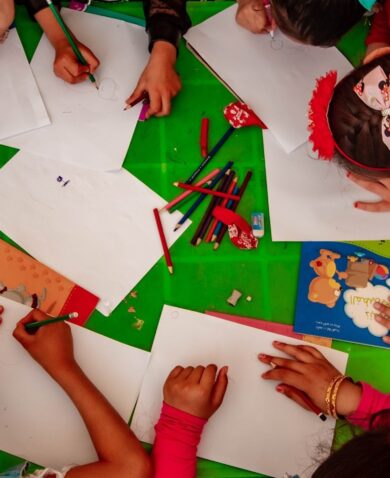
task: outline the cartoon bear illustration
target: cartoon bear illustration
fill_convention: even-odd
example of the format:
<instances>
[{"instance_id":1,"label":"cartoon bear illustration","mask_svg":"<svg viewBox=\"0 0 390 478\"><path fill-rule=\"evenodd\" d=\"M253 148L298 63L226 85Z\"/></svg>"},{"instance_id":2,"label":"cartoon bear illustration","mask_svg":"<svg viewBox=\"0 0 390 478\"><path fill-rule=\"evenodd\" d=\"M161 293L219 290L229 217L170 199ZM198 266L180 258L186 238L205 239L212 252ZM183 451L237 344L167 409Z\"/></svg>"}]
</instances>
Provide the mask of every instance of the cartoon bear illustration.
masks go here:
<instances>
[{"instance_id":1,"label":"cartoon bear illustration","mask_svg":"<svg viewBox=\"0 0 390 478\"><path fill-rule=\"evenodd\" d=\"M0 295L6 298L19 303L23 304L32 308L38 308L44 301L46 297L46 289L44 288L40 296L34 293L30 295L27 291L25 286L22 284L15 288L8 288L5 284L0 281Z\"/></svg>"},{"instance_id":2,"label":"cartoon bear illustration","mask_svg":"<svg viewBox=\"0 0 390 478\"><path fill-rule=\"evenodd\" d=\"M342 289L340 284L333 278L337 274L339 279L345 279L348 275L344 272L338 272L335 261L341 257L340 255L326 249L321 249L319 257L310 262L310 265L318 276L312 280L309 286L309 292L308 297L310 301L325 305L330 308L334 308L341 294Z\"/></svg>"}]
</instances>

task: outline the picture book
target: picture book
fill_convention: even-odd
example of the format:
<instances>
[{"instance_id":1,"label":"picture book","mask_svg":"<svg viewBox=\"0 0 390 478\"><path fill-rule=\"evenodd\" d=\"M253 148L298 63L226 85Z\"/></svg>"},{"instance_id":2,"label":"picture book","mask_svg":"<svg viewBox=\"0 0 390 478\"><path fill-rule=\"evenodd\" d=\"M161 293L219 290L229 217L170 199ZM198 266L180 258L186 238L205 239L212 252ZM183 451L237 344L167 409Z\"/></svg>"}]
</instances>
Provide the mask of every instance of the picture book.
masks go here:
<instances>
[{"instance_id":1,"label":"picture book","mask_svg":"<svg viewBox=\"0 0 390 478\"><path fill-rule=\"evenodd\" d=\"M294 330L299 333L328 337L340 340L382 347L390 347L383 342L382 337L388 334L388 329L375 320L378 311L374 307L375 302L379 302L390 306L390 281L389 277L390 261L390 254L386 257L373 252L363 247L351 244L332 242L303 243L301 257L300 274L297 299Z\"/></svg>"}]
</instances>

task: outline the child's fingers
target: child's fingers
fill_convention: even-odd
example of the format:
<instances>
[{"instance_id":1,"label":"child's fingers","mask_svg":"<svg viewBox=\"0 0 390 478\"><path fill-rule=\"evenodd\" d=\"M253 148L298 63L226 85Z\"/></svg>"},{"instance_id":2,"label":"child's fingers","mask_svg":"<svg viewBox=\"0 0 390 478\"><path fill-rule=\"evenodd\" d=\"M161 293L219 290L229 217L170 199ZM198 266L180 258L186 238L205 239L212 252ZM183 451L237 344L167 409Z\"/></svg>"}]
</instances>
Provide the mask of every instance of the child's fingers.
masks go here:
<instances>
[{"instance_id":1,"label":"child's fingers","mask_svg":"<svg viewBox=\"0 0 390 478\"><path fill-rule=\"evenodd\" d=\"M0 313L1 315L4 311L4 308L1 304L0 306Z\"/></svg>"},{"instance_id":2,"label":"child's fingers","mask_svg":"<svg viewBox=\"0 0 390 478\"><path fill-rule=\"evenodd\" d=\"M19 321L16 326L13 333L13 337L24 346L26 346L34 342L34 336L30 334L26 331L25 326L28 323L35 322L36 320L33 316L33 311L31 311L28 315Z\"/></svg>"},{"instance_id":3,"label":"child's fingers","mask_svg":"<svg viewBox=\"0 0 390 478\"><path fill-rule=\"evenodd\" d=\"M218 370L216 365L214 364L209 364L204 370L200 382L201 385L211 390L215 382L217 371Z\"/></svg>"},{"instance_id":4,"label":"child's fingers","mask_svg":"<svg viewBox=\"0 0 390 478\"><path fill-rule=\"evenodd\" d=\"M190 366L188 367L186 367L180 374L180 378L182 379L186 379L190 376L194 369L194 367Z\"/></svg>"},{"instance_id":5,"label":"child's fingers","mask_svg":"<svg viewBox=\"0 0 390 478\"><path fill-rule=\"evenodd\" d=\"M92 53L92 51L83 45L80 45L80 50L84 58L87 62L89 66L88 70L92 73L94 73L99 66L100 62L96 56Z\"/></svg>"},{"instance_id":6,"label":"child's fingers","mask_svg":"<svg viewBox=\"0 0 390 478\"><path fill-rule=\"evenodd\" d=\"M228 371L228 367L222 367L218 374L216 381L213 388L211 400L214 408L219 408L222 403L227 389L228 383L228 377L227 375Z\"/></svg>"},{"instance_id":7,"label":"child's fingers","mask_svg":"<svg viewBox=\"0 0 390 478\"><path fill-rule=\"evenodd\" d=\"M192 383L194 384L198 384L200 381L203 373L205 369L205 367L201 366L197 366L192 372L188 378L187 380Z\"/></svg>"},{"instance_id":8,"label":"child's fingers","mask_svg":"<svg viewBox=\"0 0 390 478\"><path fill-rule=\"evenodd\" d=\"M285 384L290 385L299 389L303 391L305 386L306 380L305 382L305 377L297 372L290 370L282 368L276 368L266 372L261 375L262 378L266 380L273 380L285 383Z\"/></svg>"},{"instance_id":9,"label":"child's fingers","mask_svg":"<svg viewBox=\"0 0 390 478\"><path fill-rule=\"evenodd\" d=\"M156 115L161 112L162 106L162 102L161 97L159 94L152 90L148 91L148 92L150 100L150 103L148 111L146 114L146 117L149 118L152 116Z\"/></svg>"},{"instance_id":10,"label":"child's fingers","mask_svg":"<svg viewBox=\"0 0 390 478\"><path fill-rule=\"evenodd\" d=\"M182 366L176 366L170 373L167 378L168 379L166 380L173 379L177 378L184 369Z\"/></svg>"},{"instance_id":11,"label":"child's fingers","mask_svg":"<svg viewBox=\"0 0 390 478\"><path fill-rule=\"evenodd\" d=\"M385 344L390 344L390 336L388 335L382 338L383 342L387 343Z\"/></svg>"},{"instance_id":12,"label":"child's fingers","mask_svg":"<svg viewBox=\"0 0 390 478\"><path fill-rule=\"evenodd\" d=\"M162 97L162 107L160 111L156 116L160 117L169 115L171 110L171 97L169 93L164 93L166 94L162 94L161 99Z\"/></svg>"},{"instance_id":13,"label":"child's fingers","mask_svg":"<svg viewBox=\"0 0 390 478\"><path fill-rule=\"evenodd\" d=\"M386 200L390 201L390 190L383 185L379 182L365 179L360 176L356 175L352 173L348 173L346 177L359 186L381 197ZM361 203L364 204L366 203Z\"/></svg>"},{"instance_id":14,"label":"child's fingers","mask_svg":"<svg viewBox=\"0 0 390 478\"><path fill-rule=\"evenodd\" d=\"M359 201L354 204L354 207L361 210L368 212L389 212L390 210L390 201L380 201L375 203L361 202Z\"/></svg>"},{"instance_id":15,"label":"child's fingers","mask_svg":"<svg viewBox=\"0 0 390 478\"><path fill-rule=\"evenodd\" d=\"M130 104L133 101L137 99L142 95L145 90L145 86L143 81L139 81L137 85L133 92L126 101L126 104Z\"/></svg>"},{"instance_id":16,"label":"child's fingers","mask_svg":"<svg viewBox=\"0 0 390 478\"><path fill-rule=\"evenodd\" d=\"M315 358L312 353L298 346L282 343L283 342L274 341L273 346L277 349L293 357L297 360L299 360L305 363L311 363L315 361Z\"/></svg>"},{"instance_id":17,"label":"child's fingers","mask_svg":"<svg viewBox=\"0 0 390 478\"><path fill-rule=\"evenodd\" d=\"M310 411L310 409L302 399L299 394L296 393L294 388L282 383L277 386L276 389L277 392L282 394L294 401L303 408Z\"/></svg>"},{"instance_id":18,"label":"child's fingers","mask_svg":"<svg viewBox=\"0 0 390 478\"><path fill-rule=\"evenodd\" d=\"M263 354L259 354L258 358L262 362L267 364L276 366L296 371L300 373L304 373L306 365L304 363L294 360L271 356Z\"/></svg>"}]
</instances>

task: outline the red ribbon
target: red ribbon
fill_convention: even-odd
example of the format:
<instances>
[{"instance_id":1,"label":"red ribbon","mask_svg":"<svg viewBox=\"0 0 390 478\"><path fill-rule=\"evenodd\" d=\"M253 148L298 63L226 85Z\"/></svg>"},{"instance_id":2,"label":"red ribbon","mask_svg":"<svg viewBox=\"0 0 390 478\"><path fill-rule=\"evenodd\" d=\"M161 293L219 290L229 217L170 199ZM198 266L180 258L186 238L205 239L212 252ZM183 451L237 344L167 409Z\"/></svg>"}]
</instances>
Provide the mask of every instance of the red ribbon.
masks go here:
<instances>
[{"instance_id":1,"label":"red ribbon","mask_svg":"<svg viewBox=\"0 0 390 478\"><path fill-rule=\"evenodd\" d=\"M220 206L216 206L213 211L213 216L224 224L228 226L229 236L233 245L241 249L254 249L258 247L258 239L254 236L250 225L243 217L231 210Z\"/></svg>"}]
</instances>

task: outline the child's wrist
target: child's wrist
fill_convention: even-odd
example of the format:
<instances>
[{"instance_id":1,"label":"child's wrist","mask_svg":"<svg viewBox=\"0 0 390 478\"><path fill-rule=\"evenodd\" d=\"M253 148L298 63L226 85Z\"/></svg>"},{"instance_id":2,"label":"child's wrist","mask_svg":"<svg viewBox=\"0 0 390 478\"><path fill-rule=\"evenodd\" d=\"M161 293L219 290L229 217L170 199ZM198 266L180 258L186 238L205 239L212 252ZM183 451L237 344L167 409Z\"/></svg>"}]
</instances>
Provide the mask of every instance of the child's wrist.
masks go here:
<instances>
[{"instance_id":1,"label":"child's wrist","mask_svg":"<svg viewBox=\"0 0 390 478\"><path fill-rule=\"evenodd\" d=\"M151 56L154 59L158 58L161 61L169 63L174 66L176 62L177 52L176 47L168 41L162 40L157 40L154 44L152 49Z\"/></svg>"},{"instance_id":2,"label":"child's wrist","mask_svg":"<svg viewBox=\"0 0 390 478\"><path fill-rule=\"evenodd\" d=\"M349 380L344 380L340 386L337 396L336 407L338 416L347 417L354 413L358 409L361 399L362 394L362 390L360 385Z\"/></svg>"}]
</instances>

